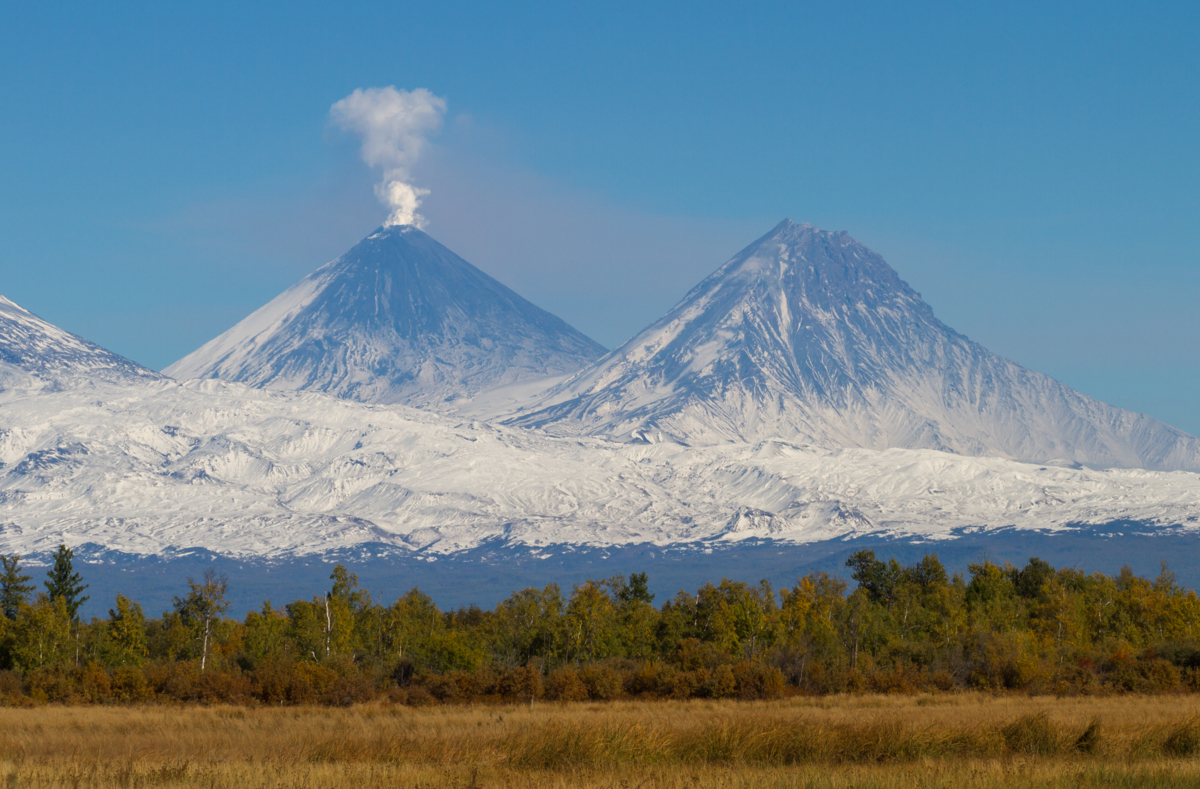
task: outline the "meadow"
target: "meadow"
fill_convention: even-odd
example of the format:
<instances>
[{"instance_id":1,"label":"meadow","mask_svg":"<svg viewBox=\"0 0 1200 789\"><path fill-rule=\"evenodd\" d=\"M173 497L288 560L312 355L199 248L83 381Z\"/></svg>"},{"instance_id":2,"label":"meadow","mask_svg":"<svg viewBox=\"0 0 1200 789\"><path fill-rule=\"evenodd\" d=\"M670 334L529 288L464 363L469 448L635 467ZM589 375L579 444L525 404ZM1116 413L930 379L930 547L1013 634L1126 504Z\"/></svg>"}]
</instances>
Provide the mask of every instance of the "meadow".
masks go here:
<instances>
[{"instance_id":1,"label":"meadow","mask_svg":"<svg viewBox=\"0 0 1200 789\"><path fill-rule=\"evenodd\" d=\"M296 787L408 787L430 789L457 787L680 787L1192 787L1200 784L1200 700L1193 695L1040 697L970 693L913 695L842 695L753 702L717 700L442 705L418 708L381 702L345 708L241 706L44 706L0 709L0 777L8 787Z\"/></svg>"}]
</instances>

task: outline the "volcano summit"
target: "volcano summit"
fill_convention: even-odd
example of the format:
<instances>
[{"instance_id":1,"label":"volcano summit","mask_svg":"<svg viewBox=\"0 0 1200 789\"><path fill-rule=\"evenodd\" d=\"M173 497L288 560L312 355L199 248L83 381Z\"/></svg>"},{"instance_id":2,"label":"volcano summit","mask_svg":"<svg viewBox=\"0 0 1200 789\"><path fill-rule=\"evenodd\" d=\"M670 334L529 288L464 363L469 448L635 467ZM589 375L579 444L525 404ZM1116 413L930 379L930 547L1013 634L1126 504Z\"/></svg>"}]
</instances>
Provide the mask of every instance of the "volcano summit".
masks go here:
<instances>
[{"instance_id":1,"label":"volcano summit","mask_svg":"<svg viewBox=\"0 0 1200 789\"><path fill-rule=\"evenodd\" d=\"M337 259L319 269L221 335L164 370L177 379L216 378L263 388L320 392L368 403L398 403L437 410L451 402L512 383L573 373L603 354L605 349L547 311L542 310L470 264L414 226L381 228Z\"/></svg>"}]
</instances>

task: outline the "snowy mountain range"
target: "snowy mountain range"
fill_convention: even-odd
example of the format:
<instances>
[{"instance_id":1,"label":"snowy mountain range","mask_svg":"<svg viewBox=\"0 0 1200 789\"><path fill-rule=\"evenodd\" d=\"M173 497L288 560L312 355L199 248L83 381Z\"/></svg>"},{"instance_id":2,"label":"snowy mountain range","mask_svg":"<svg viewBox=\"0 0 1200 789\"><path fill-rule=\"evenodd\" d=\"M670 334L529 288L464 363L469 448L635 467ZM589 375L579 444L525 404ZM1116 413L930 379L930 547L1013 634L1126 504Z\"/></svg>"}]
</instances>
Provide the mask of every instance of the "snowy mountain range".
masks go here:
<instances>
[{"instance_id":1,"label":"snowy mountain range","mask_svg":"<svg viewBox=\"0 0 1200 789\"><path fill-rule=\"evenodd\" d=\"M946 326L881 257L844 233L829 232L785 220L697 285L668 314L617 349L535 399L507 423L564 435L592 435L701 444L777 439L826 447L935 449L957 454L1103 467L1200 470L1200 440L1147 416L1109 406L993 353Z\"/></svg>"},{"instance_id":2,"label":"snowy mountain range","mask_svg":"<svg viewBox=\"0 0 1200 789\"><path fill-rule=\"evenodd\" d=\"M314 272L223 334L163 371L176 379L215 378L271 389L320 392L369 403L397 403L437 409L496 387L575 372L602 354L606 349L480 271L417 228L408 225L380 228L339 258Z\"/></svg>"},{"instance_id":3,"label":"snowy mountain range","mask_svg":"<svg viewBox=\"0 0 1200 789\"><path fill-rule=\"evenodd\" d=\"M945 326L883 260L847 236L785 221L693 289L668 315L611 354L462 261L421 231L404 227L379 231L168 371L185 382L159 375L46 323L6 300L0 300L0 552L37 553L66 541L146 556L195 547L235 557L310 557L367 545L425 558L454 555L492 544L536 551L558 546L805 544L875 535L927 540L992 529L1059 530L1132 521L1165 533L1200 534L1199 440L1153 420L1105 405L989 352Z\"/></svg>"},{"instance_id":4,"label":"snowy mountain range","mask_svg":"<svg viewBox=\"0 0 1200 789\"><path fill-rule=\"evenodd\" d=\"M758 539L795 544L873 534L941 540L959 528L1063 529L1133 520L1165 530L1200 531L1200 475L1187 472L1073 469L925 450L823 449L774 441L706 446L619 443L597 438L560 438L525 429L459 420L408 407L362 404L317 393L284 393L213 380L182 383L164 379L134 386L112 384L28 396L15 390L0 394L0 552L40 553L60 543L93 543L130 554L154 555L188 547L236 557L313 556L367 544L434 558L493 544L517 547L730 544Z\"/></svg>"}]
</instances>

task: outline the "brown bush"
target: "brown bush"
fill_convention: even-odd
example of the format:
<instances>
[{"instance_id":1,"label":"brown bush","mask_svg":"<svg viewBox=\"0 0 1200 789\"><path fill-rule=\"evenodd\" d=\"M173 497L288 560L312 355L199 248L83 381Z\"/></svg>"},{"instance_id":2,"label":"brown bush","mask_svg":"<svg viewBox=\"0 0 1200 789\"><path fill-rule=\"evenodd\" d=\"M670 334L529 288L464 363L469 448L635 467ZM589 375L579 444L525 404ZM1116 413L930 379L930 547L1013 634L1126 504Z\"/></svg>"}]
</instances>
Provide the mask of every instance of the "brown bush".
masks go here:
<instances>
[{"instance_id":1,"label":"brown bush","mask_svg":"<svg viewBox=\"0 0 1200 789\"><path fill-rule=\"evenodd\" d=\"M613 667L602 665L589 665L582 668L579 672L579 677L586 689L589 698L598 701L609 701L619 698L624 692L624 679Z\"/></svg>"},{"instance_id":2,"label":"brown bush","mask_svg":"<svg viewBox=\"0 0 1200 789\"><path fill-rule=\"evenodd\" d=\"M573 667L562 667L550 673L545 682L545 694L547 699L563 702L585 701L588 697L588 690Z\"/></svg>"},{"instance_id":3,"label":"brown bush","mask_svg":"<svg viewBox=\"0 0 1200 789\"><path fill-rule=\"evenodd\" d=\"M690 671L704 669L712 670L722 665L726 665L734 661L730 655L725 651L708 642L702 642L694 638L689 638L681 641L675 654L673 661L681 670Z\"/></svg>"},{"instance_id":4,"label":"brown bush","mask_svg":"<svg viewBox=\"0 0 1200 789\"><path fill-rule=\"evenodd\" d=\"M334 669L321 664L305 661L301 661L293 664L292 669L292 680L290 688L293 698L293 703L312 703L329 691L338 678L338 674Z\"/></svg>"},{"instance_id":5,"label":"brown bush","mask_svg":"<svg viewBox=\"0 0 1200 789\"><path fill-rule=\"evenodd\" d=\"M494 673L490 671L483 671L473 672L461 670L446 671L443 676L447 682L454 686L453 696L447 699L469 702L496 692L496 678Z\"/></svg>"},{"instance_id":6,"label":"brown bush","mask_svg":"<svg viewBox=\"0 0 1200 789\"><path fill-rule=\"evenodd\" d=\"M856 668L833 667L826 669L818 663L813 663L806 672L805 689L821 694L842 693L861 693L867 689L867 681L862 671Z\"/></svg>"},{"instance_id":7,"label":"brown bush","mask_svg":"<svg viewBox=\"0 0 1200 789\"><path fill-rule=\"evenodd\" d=\"M459 695L457 684L444 675L436 674L418 674L410 689L422 688L433 698L438 701L444 702L457 700Z\"/></svg>"},{"instance_id":8,"label":"brown bush","mask_svg":"<svg viewBox=\"0 0 1200 789\"><path fill-rule=\"evenodd\" d=\"M625 677L625 691L628 695L645 697L652 696L658 696L661 683L661 676L664 670L663 664L654 661L647 661L634 669Z\"/></svg>"},{"instance_id":9,"label":"brown bush","mask_svg":"<svg viewBox=\"0 0 1200 789\"><path fill-rule=\"evenodd\" d=\"M14 700L25 695L24 692L24 685L21 676L18 672L5 670L0 672L0 700L7 698Z\"/></svg>"},{"instance_id":10,"label":"brown bush","mask_svg":"<svg viewBox=\"0 0 1200 789\"><path fill-rule=\"evenodd\" d=\"M682 671L668 667L660 674L659 696L677 699L688 699L695 696L701 684L707 677L700 671Z\"/></svg>"},{"instance_id":11,"label":"brown bush","mask_svg":"<svg viewBox=\"0 0 1200 789\"><path fill-rule=\"evenodd\" d=\"M473 699L495 695L502 695L501 682L501 676L489 667L485 666L471 672L455 672L459 678L460 689L465 699Z\"/></svg>"},{"instance_id":12,"label":"brown bush","mask_svg":"<svg viewBox=\"0 0 1200 789\"><path fill-rule=\"evenodd\" d=\"M914 667L897 666L890 671L879 670L871 672L867 679L867 687L871 692L880 693L896 693L911 695L919 691L923 683L919 671Z\"/></svg>"},{"instance_id":13,"label":"brown bush","mask_svg":"<svg viewBox=\"0 0 1200 789\"><path fill-rule=\"evenodd\" d=\"M776 667L755 662L744 661L733 667L733 674L736 684L736 695L743 699L776 699L783 695L786 685L782 672Z\"/></svg>"},{"instance_id":14,"label":"brown bush","mask_svg":"<svg viewBox=\"0 0 1200 789\"><path fill-rule=\"evenodd\" d=\"M296 690L293 686L295 679L293 671L293 662L289 659L266 660L256 667L251 675L254 695L267 704L280 704L296 701ZM311 696L311 688L307 689Z\"/></svg>"},{"instance_id":15,"label":"brown bush","mask_svg":"<svg viewBox=\"0 0 1200 789\"><path fill-rule=\"evenodd\" d=\"M1182 674L1179 668L1165 659L1155 658L1136 660L1124 655L1114 655L1105 666L1105 676L1107 683L1115 689L1134 692L1155 694L1172 692L1179 689L1182 681Z\"/></svg>"},{"instance_id":16,"label":"brown bush","mask_svg":"<svg viewBox=\"0 0 1200 789\"><path fill-rule=\"evenodd\" d=\"M404 702L407 706L416 707L425 707L430 706L436 703L436 699L432 696L426 688L418 685L413 685L406 689Z\"/></svg>"},{"instance_id":17,"label":"brown bush","mask_svg":"<svg viewBox=\"0 0 1200 789\"><path fill-rule=\"evenodd\" d=\"M1085 663L1069 663L1060 667L1053 676L1050 683L1053 693L1058 696L1071 696L1090 695L1100 691L1099 679L1091 667L1090 660Z\"/></svg>"},{"instance_id":18,"label":"brown bush","mask_svg":"<svg viewBox=\"0 0 1200 789\"><path fill-rule=\"evenodd\" d=\"M199 697L198 689L200 676L198 665L190 660L170 663L148 665L144 667L145 676L155 696L178 701L196 701Z\"/></svg>"},{"instance_id":19,"label":"brown bush","mask_svg":"<svg viewBox=\"0 0 1200 789\"><path fill-rule=\"evenodd\" d=\"M79 671L79 680L80 692L89 703L97 704L109 701L112 694L111 679L107 670L96 662L91 661Z\"/></svg>"},{"instance_id":20,"label":"brown bush","mask_svg":"<svg viewBox=\"0 0 1200 789\"><path fill-rule=\"evenodd\" d=\"M245 703L250 701L253 696L253 685L250 679L239 672L227 671L208 671L201 674L196 689L198 700L204 703Z\"/></svg>"},{"instance_id":21,"label":"brown bush","mask_svg":"<svg viewBox=\"0 0 1200 789\"><path fill-rule=\"evenodd\" d=\"M29 696L39 703L49 702L65 702L74 700L76 694L76 685L70 671L64 667L54 666L47 666L29 672L26 676L26 684Z\"/></svg>"},{"instance_id":22,"label":"brown bush","mask_svg":"<svg viewBox=\"0 0 1200 789\"><path fill-rule=\"evenodd\" d=\"M945 669L939 669L932 672L929 680L933 687L940 691L950 691L956 688L957 682L953 674L949 671Z\"/></svg>"},{"instance_id":23,"label":"brown bush","mask_svg":"<svg viewBox=\"0 0 1200 789\"><path fill-rule=\"evenodd\" d=\"M532 701L539 698L543 695L543 687L541 673L532 666L525 666L511 669L503 673L497 681L496 688L499 695L506 699L514 701Z\"/></svg>"},{"instance_id":24,"label":"brown bush","mask_svg":"<svg viewBox=\"0 0 1200 789\"><path fill-rule=\"evenodd\" d=\"M145 701L149 698L149 685L141 668L133 666L123 666L113 670L111 678L111 693L114 700L125 703L133 703Z\"/></svg>"},{"instance_id":25,"label":"brown bush","mask_svg":"<svg viewBox=\"0 0 1200 789\"><path fill-rule=\"evenodd\" d=\"M717 699L733 696L737 690L737 682L732 669L729 665L722 665L710 670L698 670L699 680L697 684L696 694L703 697Z\"/></svg>"},{"instance_id":26,"label":"brown bush","mask_svg":"<svg viewBox=\"0 0 1200 789\"><path fill-rule=\"evenodd\" d=\"M358 703L363 703L374 699L377 694L377 688L375 683L370 677L359 675L340 677L320 696L319 700L322 704L345 707Z\"/></svg>"}]
</instances>

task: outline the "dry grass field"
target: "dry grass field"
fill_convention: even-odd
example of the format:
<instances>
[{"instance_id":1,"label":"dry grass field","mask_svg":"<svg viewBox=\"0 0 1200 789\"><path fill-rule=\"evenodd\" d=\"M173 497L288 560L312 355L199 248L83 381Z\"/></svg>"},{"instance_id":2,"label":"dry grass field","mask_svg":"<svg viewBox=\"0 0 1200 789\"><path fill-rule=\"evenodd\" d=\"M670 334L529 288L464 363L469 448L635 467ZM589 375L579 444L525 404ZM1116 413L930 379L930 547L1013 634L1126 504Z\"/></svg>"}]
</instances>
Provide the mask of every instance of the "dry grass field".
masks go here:
<instances>
[{"instance_id":1,"label":"dry grass field","mask_svg":"<svg viewBox=\"0 0 1200 789\"><path fill-rule=\"evenodd\" d=\"M347 708L133 707L44 707L0 711L0 787L236 787L240 789L344 787L409 787L423 789L483 787L613 787L654 789L698 787L1200 787L1200 698L1189 696L1081 698L1062 699L948 694L916 697L876 696L801 698L775 702L629 702L573 705L404 707L383 705Z\"/></svg>"}]
</instances>

